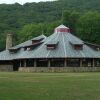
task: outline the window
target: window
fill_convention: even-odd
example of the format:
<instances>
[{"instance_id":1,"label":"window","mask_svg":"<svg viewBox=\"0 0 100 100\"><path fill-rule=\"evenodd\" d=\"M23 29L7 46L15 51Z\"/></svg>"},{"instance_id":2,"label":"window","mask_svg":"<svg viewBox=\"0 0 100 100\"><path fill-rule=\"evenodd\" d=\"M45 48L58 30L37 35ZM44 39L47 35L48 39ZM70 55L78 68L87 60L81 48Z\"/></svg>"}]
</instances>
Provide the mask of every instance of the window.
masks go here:
<instances>
[{"instance_id":1,"label":"window","mask_svg":"<svg viewBox=\"0 0 100 100\"><path fill-rule=\"evenodd\" d=\"M24 47L24 51L28 50L27 51L33 50L32 49L31 47Z\"/></svg>"},{"instance_id":2,"label":"window","mask_svg":"<svg viewBox=\"0 0 100 100\"><path fill-rule=\"evenodd\" d=\"M36 44L41 42L44 38L40 38L42 39L34 39L32 40L32 44Z\"/></svg>"},{"instance_id":3,"label":"window","mask_svg":"<svg viewBox=\"0 0 100 100\"><path fill-rule=\"evenodd\" d=\"M83 49L83 45L80 45L76 44L75 46L74 44L74 49L77 50L82 50Z\"/></svg>"},{"instance_id":4,"label":"window","mask_svg":"<svg viewBox=\"0 0 100 100\"><path fill-rule=\"evenodd\" d=\"M97 51L100 51L100 45L98 45L90 43L84 42L84 43L93 49Z\"/></svg>"},{"instance_id":5,"label":"window","mask_svg":"<svg viewBox=\"0 0 100 100\"><path fill-rule=\"evenodd\" d=\"M52 41L46 44L48 50L53 50L57 48L59 42L57 41Z\"/></svg>"},{"instance_id":6,"label":"window","mask_svg":"<svg viewBox=\"0 0 100 100\"><path fill-rule=\"evenodd\" d=\"M50 50L56 49L56 45L47 45L47 49Z\"/></svg>"},{"instance_id":7,"label":"window","mask_svg":"<svg viewBox=\"0 0 100 100\"><path fill-rule=\"evenodd\" d=\"M17 53L19 49L20 51L20 48L19 48L15 48L17 49L9 49L9 52L13 54L13 53Z\"/></svg>"},{"instance_id":8,"label":"window","mask_svg":"<svg viewBox=\"0 0 100 100\"><path fill-rule=\"evenodd\" d=\"M35 44L41 42L38 40L32 40L32 44Z\"/></svg>"},{"instance_id":9,"label":"window","mask_svg":"<svg viewBox=\"0 0 100 100\"><path fill-rule=\"evenodd\" d=\"M80 43L70 41L69 43L70 43L75 50L83 50L83 45L85 44L78 42Z\"/></svg>"}]
</instances>

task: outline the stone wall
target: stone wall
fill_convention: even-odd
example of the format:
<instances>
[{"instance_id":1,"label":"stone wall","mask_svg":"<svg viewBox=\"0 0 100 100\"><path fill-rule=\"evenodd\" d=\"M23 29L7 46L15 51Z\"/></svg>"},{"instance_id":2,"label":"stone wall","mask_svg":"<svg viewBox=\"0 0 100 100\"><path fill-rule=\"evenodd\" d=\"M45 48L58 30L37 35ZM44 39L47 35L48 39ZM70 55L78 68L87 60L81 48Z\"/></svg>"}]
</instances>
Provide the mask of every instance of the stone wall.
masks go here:
<instances>
[{"instance_id":1,"label":"stone wall","mask_svg":"<svg viewBox=\"0 0 100 100\"><path fill-rule=\"evenodd\" d=\"M13 71L13 65L0 65L0 71Z\"/></svg>"},{"instance_id":2,"label":"stone wall","mask_svg":"<svg viewBox=\"0 0 100 100\"><path fill-rule=\"evenodd\" d=\"M94 72L98 71L99 72L100 71L100 67L49 67L51 68L45 67L20 67L19 70L21 72Z\"/></svg>"}]
</instances>

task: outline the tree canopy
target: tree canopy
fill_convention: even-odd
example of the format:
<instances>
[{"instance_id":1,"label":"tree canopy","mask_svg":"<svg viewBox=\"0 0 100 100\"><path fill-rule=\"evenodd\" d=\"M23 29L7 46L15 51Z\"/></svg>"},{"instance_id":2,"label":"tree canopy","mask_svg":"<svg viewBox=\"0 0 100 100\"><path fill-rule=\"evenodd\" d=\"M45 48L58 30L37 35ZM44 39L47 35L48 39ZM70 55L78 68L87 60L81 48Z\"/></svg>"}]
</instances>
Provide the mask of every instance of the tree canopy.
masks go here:
<instances>
[{"instance_id":1,"label":"tree canopy","mask_svg":"<svg viewBox=\"0 0 100 100\"><path fill-rule=\"evenodd\" d=\"M14 45L38 35L43 33L44 34L48 36L49 35L53 32L53 30L58 24L62 24L62 23L71 28L71 32L77 35L83 39L87 41L93 42L99 44L100 44L100 31L99 26L100 12L99 14L100 8L100 0L56 0L58 1L48 2L31 3L27 3L23 5L17 4L19 3L11 4L0 4L0 37L2 37L0 40L0 50L4 49L5 47L5 39L7 32L13 34L13 41ZM63 17L62 15L63 12ZM90 36L91 33L91 38Z\"/></svg>"}]
</instances>

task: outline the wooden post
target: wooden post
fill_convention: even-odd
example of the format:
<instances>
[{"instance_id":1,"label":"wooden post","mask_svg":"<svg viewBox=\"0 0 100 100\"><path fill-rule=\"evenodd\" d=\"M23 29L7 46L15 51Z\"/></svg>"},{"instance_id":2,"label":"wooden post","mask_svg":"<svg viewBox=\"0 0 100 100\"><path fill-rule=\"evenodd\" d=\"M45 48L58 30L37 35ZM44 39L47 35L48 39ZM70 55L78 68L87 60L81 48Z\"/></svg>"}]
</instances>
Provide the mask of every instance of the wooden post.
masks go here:
<instances>
[{"instance_id":1,"label":"wooden post","mask_svg":"<svg viewBox=\"0 0 100 100\"><path fill-rule=\"evenodd\" d=\"M26 60L24 60L24 67L26 67Z\"/></svg>"},{"instance_id":2,"label":"wooden post","mask_svg":"<svg viewBox=\"0 0 100 100\"><path fill-rule=\"evenodd\" d=\"M67 61L65 57L64 62L64 67L67 67Z\"/></svg>"},{"instance_id":3,"label":"wooden post","mask_svg":"<svg viewBox=\"0 0 100 100\"><path fill-rule=\"evenodd\" d=\"M94 57L92 61L94 62L92 62L92 66L95 67L95 62Z\"/></svg>"},{"instance_id":4,"label":"wooden post","mask_svg":"<svg viewBox=\"0 0 100 100\"><path fill-rule=\"evenodd\" d=\"M34 61L34 67L37 67L37 62L35 58Z\"/></svg>"},{"instance_id":5,"label":"wooden post","mask_svg":"<svg viewBox=\"0 0 100 100\"><path fill-rule=\"evenodd\" d=\"M51 62L49 58L48 61L48 67L51 67Z\"/></svg>"},{"instance_id":6,"label":"wooden post","mask_svg":"<svg viewBox=\"0 0 100 100\"><path fill-rule=\"evenodd\" d=\"M80 67L82 67L83 66L82 61L82 59L80 59Z\"/></svg>"},{"instance_id":7,"label":"wooden post","mask_svg":"<svg viewBox=\"0 0 100 100\"><path fill-rule=\"evenodd\" d=\"M22 67L21 64L21 59L20 62L20 67Z\"/></svg>"}]
</instances>

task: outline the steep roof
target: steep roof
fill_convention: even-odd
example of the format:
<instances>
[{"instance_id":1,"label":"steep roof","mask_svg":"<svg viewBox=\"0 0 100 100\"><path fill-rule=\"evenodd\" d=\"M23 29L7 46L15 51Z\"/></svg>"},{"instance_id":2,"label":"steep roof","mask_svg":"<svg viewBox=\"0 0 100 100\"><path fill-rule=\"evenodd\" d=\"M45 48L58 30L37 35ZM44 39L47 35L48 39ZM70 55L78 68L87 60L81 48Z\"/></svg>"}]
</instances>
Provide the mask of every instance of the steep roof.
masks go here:
<instances>
[{"instance_id":1,"label":"steep roof","mask_svg":"<svg viewBox=\"0 0 100 100\"><path fill-rule=\"evenodd\" d=\"M0 60L5 60L20 59L36 58L100 58L100 51L97 51L93 49L84 43L84 41L83 41L77 37L70 33L68 32L70 31L62 32L62 29L60 33L60 30L58 33L57 31L53 33L53 34L46 38L47 37L43 36L44 38L45 39L41 41L43 42L41 45L34 49L30 50L25 50L22 48L16 53L12 54L9 53L9 50L4 51L0 53ZM31 41L38 38L38 40L41 36L38 37L33 39L20 44L14 47L14 48L19 47L24 47L22 46L29 45L32 43ZM81 50L75 50L70 43L70 42L74 44L81 44L83 45L83 49ZM49 50L47 49L47 45L45 44L55 44L58 43L57 48L53 49L54 50ZM61 28L63 28L70 29L63 25L61 25L56 28L56 29Z\"/></svg>"},{"instance_id":2,"label":"steep roof","mask_svg":"<svg viewBox=\"0 0 100 100\"><path fill-rule=\"evenodd\" d=\"M22 54L17 57L17 59L30 58L100 58L100 51L98 51L94 50L85 44L84 41L81 40L72 34L70 33L63 33L57 32L59 33L55 33L48 37L47 38L43 44L36 50L30 51L29 52L27 51L23 52ZM57 42L58 41L59 43L56 49L52 50L49 50L47 49L45 44L52 43L53 43L53 44ZM83 44L84 44L83 47L83 50L77 50L73 49L73 48L70 43L71 42L75 44ZM64 25L64 27L61 25L62 26L58 26L60 27L66 28Z\"/></svg>"},{"instance_id":3,"label":"steep roof","mask_svg":"<svg viewBox=\"0 0 100 100\"><path fill-rule=\"evenodd\" d=\"M45 35L41 35L39 36L34 38L30 40L24 42L11 48L11 49L15 48L13 49L24 47L30 45L32 45L32 40L41 39L45 39L47 37Z\"/></svg>"},{"instance_id":4,"label":"steep roof","mask_svg":"<svg viewBox=\"0 0 100 100\"><path fill-rule=\"evenodd\" d=\"M19 52L14 53L10 53L10 51L9 50L5 50L1 52L0 53L0 60L12 60L16 58L17 58L17 56L22 54L24 52L24 48L23 47L30 45L32 45L32 40L36 38L38 39L43 38L45 38L41 41L43 42L46 38L46 36L45 35L41 35L39 36L34 38L30 40L24 42L9 49L16 49L21 48L17 51Z\"/></svg>"}]
</instances>

